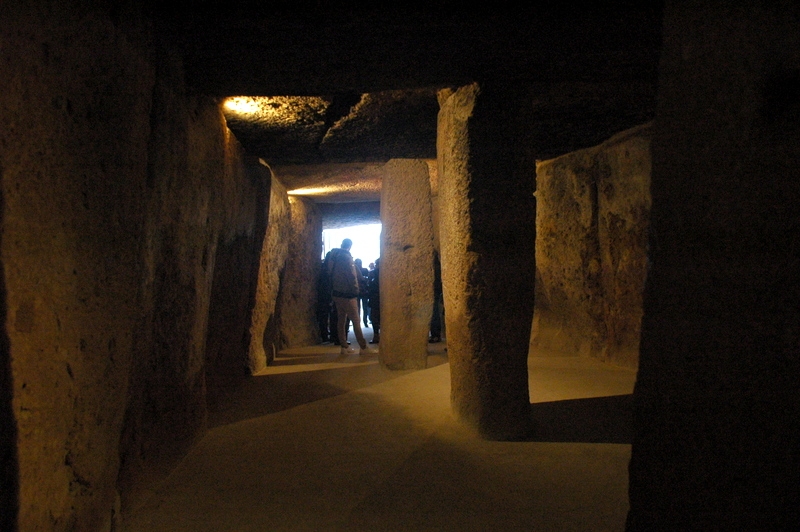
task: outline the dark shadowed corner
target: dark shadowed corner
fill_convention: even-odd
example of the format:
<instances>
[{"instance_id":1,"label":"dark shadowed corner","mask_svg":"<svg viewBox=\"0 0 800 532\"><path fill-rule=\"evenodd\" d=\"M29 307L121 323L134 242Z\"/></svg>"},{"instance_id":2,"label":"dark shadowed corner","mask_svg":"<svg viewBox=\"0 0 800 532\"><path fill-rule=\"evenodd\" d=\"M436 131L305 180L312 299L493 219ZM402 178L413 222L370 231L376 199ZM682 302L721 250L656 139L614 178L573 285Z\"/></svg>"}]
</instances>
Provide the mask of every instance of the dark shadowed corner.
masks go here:
<instances>
[{"instance_id":1,"label":"dark shadowed corner","mask_svg":"<svg viewBox=\"0 0 800 532\"><path fill-rule=\"evenodd\" d=\"M531 416L534 428L532 436L528 441L571 443L603 443L630 444L632 440L632 414L633 398L632 394L601 397L585 398L537 403L531 404Z\"/></svg>"},{"instance_id":2,"label":"dark shadowed corner","mask_svg":"<svg viewBox=\"0 0 800 532\"><path fill-rule=\"evenodd\" d=\"M0 531L16 531L19 505L18 464L16 441L16 421L13 414L12 403L12 382L9 343L5 328L7 311L6 306L6 295L4 270L2 261L0 261ZM4 201L0 190L0 240L3 232L3 224L2 213L4 209ZM0 177L3 170L0 166Z\"/></svg>"}]
</instances>

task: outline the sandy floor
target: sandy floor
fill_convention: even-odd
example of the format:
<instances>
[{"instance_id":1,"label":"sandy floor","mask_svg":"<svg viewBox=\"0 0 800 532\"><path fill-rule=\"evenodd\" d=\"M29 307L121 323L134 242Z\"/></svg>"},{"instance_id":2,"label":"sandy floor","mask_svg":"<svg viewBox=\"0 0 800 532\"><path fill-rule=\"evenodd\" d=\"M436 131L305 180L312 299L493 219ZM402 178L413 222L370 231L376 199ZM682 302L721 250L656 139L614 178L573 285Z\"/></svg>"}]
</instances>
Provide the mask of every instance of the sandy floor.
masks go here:
<instances>
[{"instance_id":1,"label":"sandy floor","mask_svg":"<svg viewBox=\"0 0 800 532\"><path fill-rule=\"evenodd\" d=\"M142 505L122 524L125 531L476 531L519 530L542 531L623 531L627 508L627 467L630 455L630 406L635 373L576 358L531 358L529 364L532 410L537 432L531 442L485 442L452 418L449 402L449 371L444 344L432 344L428 370L391 373L380 366L375 357L341 357L332 345L283 352L275 364L223 399L210 418L211 429L166 480L153 487Z\"/></svg>"}]
</instances>

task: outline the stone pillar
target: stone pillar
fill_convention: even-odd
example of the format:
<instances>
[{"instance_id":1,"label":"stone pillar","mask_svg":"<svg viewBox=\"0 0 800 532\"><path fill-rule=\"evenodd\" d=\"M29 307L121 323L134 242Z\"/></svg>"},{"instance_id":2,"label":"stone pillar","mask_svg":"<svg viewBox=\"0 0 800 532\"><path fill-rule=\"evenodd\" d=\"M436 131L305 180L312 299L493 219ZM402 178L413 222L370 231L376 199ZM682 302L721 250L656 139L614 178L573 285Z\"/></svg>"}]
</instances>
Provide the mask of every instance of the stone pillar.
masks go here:
<instances>
[{"instance_id":1,"label":"stone pillar","mask_svg":"<svg viewBox=\"0 0 800 532\"><path fill-rule=\"evenodd\" d=\"M528 386L527 359L533 310L535 215L533 196L535 165L524 157L519 116L520 101L516 95L472 84L453 92L441 91L438 131L440 229L443 289L452 387L451 396L454 409L461 419L476 426L485 437L495 439L518 439L530 431L530 408Z\"/></svg>"},{"instance_id":2,"label":"stone pillar","mask_svg":"<svg viewBox=\"0 0 800 532\"><path fill-rule=\"evenodd\" d=\"M386 163L381 195L381 217L382 221L380 274L381 326L380 358L382 363L390 369L424 369L427 362L427 341L433 301L433 233L431 212L430 184L427 163L422 160L393 160Z\"/></svg>"},{"instance_id":3,"label":"stone pillar","mask_svg":"<svg viewBox=\"0 0 800 532\"><path fill-rule=\"evenodd\" d=\"M795 2L745 5L714 2L667 2L664 23L664 41L659 76L659 90L652 145L652 203L649 246L651 268L646 281L639 368L634 396L634 434L630 470L628 531L677 530L795 530L800 524L797 502L800 498L800 305L800 268L798 264L798 228L800 224L800 33L800 10Z\"/></svg>"}]
</instances>

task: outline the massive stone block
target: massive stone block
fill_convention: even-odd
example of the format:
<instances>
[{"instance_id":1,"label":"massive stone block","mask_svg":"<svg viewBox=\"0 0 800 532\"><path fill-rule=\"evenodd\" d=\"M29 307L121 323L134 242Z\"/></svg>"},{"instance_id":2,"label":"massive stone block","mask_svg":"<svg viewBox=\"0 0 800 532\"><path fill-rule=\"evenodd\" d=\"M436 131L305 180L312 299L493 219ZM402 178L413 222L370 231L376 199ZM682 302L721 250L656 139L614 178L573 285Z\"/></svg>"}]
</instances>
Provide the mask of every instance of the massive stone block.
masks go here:
<instances>
[{"instance_id":1,"label":"massive stone block","mask_svg":"<svg viewBox=\"0 0 800 532\"><path fill-rule=\"evenodd\" d=\"M280 347L280 339L278 327L281 318L276 314L277 302L280 297L280 290L287 260L291 231L290 209L287 191L278 179L272 176L270 190L270 197L267 228L261 253L256 296L250 329L250 344L248 354L248 367L252 374L264 368L274 357Z\"/></svg>"},{"instance_id":2,"label":"massive stone block","mask_svg":"<svg viewBox=\"0 0 800 532\"><path fill-rule=\"evenodd\" d=\"M800 526L800 462L797 457L800 446L800 269L798 265L798 229L800 221L800 70L797 59L800 48L800 10L795 2L744 5L709 2L667 2L657 111L652 142L652 203L649 245L652 266L646 282L639 368L634 395L634 434L630 472L629 531L676 530L793 530Z\"/></svg>"},{"instance_id":3,"label":"massive stone block","mask_svg":"<svg viewBox=\"0 0 800 532\"><path fill-rule=\"evenodd\" d=\"M646 242L650 205L650 126L641 126L617 135L597 147L572 153L537 165L536 304L531 341L532 355L575 355L590 356L620 365L637 367L643 292L647 266Z\"/></svg>"},{"instance_id":4,"label":"massive stone block","mask_svg":"<svg viewBox=\"0 0 800 532\"><path fill-rule=\"evenodd\" d=\"M441 91L438 132L440 235L445 314L448 334L448 353L451 366L452 402L457 414L490 438L511 439L524 436L529 431L530 411L528 391L527 358L533 309L535 216L533 200L534 164L524 155L524 99L511 89L487 88L473 84L453 92Z\"/></svg>"},{"instance_id":5,"label":"massive stone block","mask_svg":"<svg viewBox=\"0 0 800 532\"><path fill-rule=\"evenodd\" d=\"M138 305L142 275L142 238L144 224L150 113L155 74L147 43L138 42L135 18L116 25L104 13L53 3L43 10L40 3L4 3L0 8L0 71L0 171L2 182L3 236L1 253L6 294L8 339L13 385L13 412L18 428L19 529L24 530L96 530L110 527L119 459L118 445L126 404L130 365L141 314Z\"/></svg>"},{"instance_id":6,"label":"massive stone block","mask_svg":"<svg viewBox=\"0 0 800 532\"><path fill-rule=\"evenodd\" d=\"M269 173L262 167L244 163L240 146L227 130L221 112L214 100L186 96L182 86L180 61L167 50L160 51L152 111L159 120L153 120L149 148L147 211L143 240L144 276L140 301L142 315L136 339L127 409L120 451L122 462L118 482L124 511L135 504L143 487L166 473L204 430L209 384L213 393L235 367L240 379L245 373L247 345L243 341L252 306L256 270L265 224L255 213L264 210ZM220 338L220 331L232 336ZM221 280L238 282L226 285Z\"/></svg>"},{"instance_id":7,"label":"massive stone block","mask_svg":"<svg viewBox=\"0 0 800 532\"><path fill-rule=\"evenodd\" d=\"M279 349L315 345L319 343L319 333L316 321L317 289L316 281L320 271L322 247L322 221L321 216L315 204L309 200L297 197L289 197L290 217L290 227L288 253L278 304L280 319L278 329L280 333Z\"/></svg>"},{"instance_id":8,"label":"massive stone block","mask_svg":"<svg viewBox=\"0 0 800 532\"><path fill-rule=\"evenodd\" d=\"M12 372L2 380L13 384L12 422L2 419L4 436L20 430L9 452L17 453L0 480L20 494L3 494L4 519L16 519L23 530L108 530L140 486L163 475L204 428L206 416L206 343L217 248L254 234L258 202L265 211L264 184L243 169L240 148L228 132L216 101L186 94L180 57L168 46L155 46L146 24L131 16L121 21L102 9L54 4L39 12L32 2L27 10L6 11L3 3L0 59L5 74L0 81L0 116L5 126L0 134L0 173L2 177L2 267L8 346L0 360ZM240 344L239 356L243 367L247 350ZM248 292L253 274L238 290ZM239 300L240 293L230 293L230 301Z\"/></svg>"},{"instance_id":9,"label":"massive stone block","mask_svg":"<svg viewBox=\"0 0 800 532\"><path fill-rule=\"evenodd\" d=\"M267 208L271 178L269 170L252 157L243 158L239 142L229 134L225 159L226 164L220 206L224 206L225 225L219 236L214 267L205 360L205 376L207 400L214 405L224 390L236 385L249 374L247 354L250 344L250 326L255 300L260 257L267 224Z\"/></svg>"},{"instance_id":10,"label":"massive stone block","mask_svg":"<svg viewBox=\"0 0 800 532\"><path fill-rule=\"evenodd\" d=\"M381 330L380 357L381 363L392 369L425 369L427 361L427 342L433 304L433 234L431 210L430 180L427 162L422 160L391 160L386 165L386 174L383 180L381 203L382 232L381 237L380 299L381 303Z\"/></svg>"},{"instance_id":11,"label":"massive stone block","mask_svg":"<svg viewBox=\"0 0 800 532\"><path fill-rule=\"evenodd\" d=\"M227 272L231 241L246 239L255 232L257 203L265 198L256 192L265 177L245 170L239 145L227 130L218 105L213 100L187 96L182 86L180 61L166 49L158 53L158 73L153 106L157 120L153 120L148 157L147 215L143 236L144 274L140 298L141 320L137 328L130 390L121 447L122 465L118 484L123 494L123 512L135 503L145 484L164 475L205 429L208 377L218 371L218 343L211 343L212 351L207 351L207 342L221 328L219 306L244 312L238 319L246 319L250 314L236 306L243 298L248 304L253 271L251 266L242 272ZM226 294L212 294L213 281L223 276L242 280ZM240 338L230 346L239 353L239 368L244 367L245 349ZM217 246L221 243L223 251L217 272ZM209 332L209 319L215 320ZM212 315L212 298L216 307Z\"/></svg>"}]
</instances>

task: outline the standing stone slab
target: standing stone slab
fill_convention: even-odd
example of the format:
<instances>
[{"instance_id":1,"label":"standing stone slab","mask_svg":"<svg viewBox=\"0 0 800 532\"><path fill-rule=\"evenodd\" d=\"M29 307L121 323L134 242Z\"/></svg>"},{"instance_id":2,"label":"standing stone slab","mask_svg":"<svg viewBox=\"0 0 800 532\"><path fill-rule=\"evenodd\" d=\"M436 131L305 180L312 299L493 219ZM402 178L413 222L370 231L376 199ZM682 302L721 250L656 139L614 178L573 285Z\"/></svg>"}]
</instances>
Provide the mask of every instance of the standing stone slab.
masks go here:
<instances>
[{"instance_id":1,"label":"standing stone slab","mask_svg":"<svg viewBox=\"0 0 800 532\"><path fill-rule=\"evenodd\" d=\"M280 288L288 253L288 246L290 239L290 210L287 192L281 182L273 175L271 180L270 197L267 228L262 247L255 301L250 329L250 346L248 352L248 365L252 374L265 368L273 360L279 344L277 325L279 318L276 314L277 302L280 297Z\"/></svg>"},{"instance_id":2,"label":"standing stone slab","mask_svg":"<svg viewBox=\"0 0 800 532\"><path fill-rule=\"evenodd\" d=\"M322 220L315 203L307 199L289 196L290 212L290 239L285 273L280 291L281 296L278 302L280 321L278 328L280 337L279 349L316 345L319 341L319 334L316 321L317 283L312 281L317 279L320 273L322 246Z\"/></svg>"},{"instance_id":3,"label":"standing stone slab","mask_svg":"<svg viewBox=\"0 0 800 532\"><path fill-rule=\"evenodd\" d=\"M659 530L794 530L800 526L800 460L800 306L800 268L798 264L798 228L800 224L800 78L797 59L800 48L800 7L795 3L752 4L708 2L667 2L657 110L652 141L652 203L649 241L651 265L645 288L639 367L634 395L634 428L629 488L631 506L626 529L631 532Z\"/></svg>"},{"instance_id":4,"label":"standing stone slab","mask_svg":"<svg viewBox=\"0 0 800 532\"><path fill-rule=\"evenodd\" d=\"M141 28L135 16L125 20L128 34L110 19L75 7L75 3L1 2L0 7L0 124L0 201L3 239L0 250L6 318L2 363L7 374L0 400L11 400L16 427L0 426L0 442L16 429L10 462L15 478L8 480L5 468L0 473L0 530L110 530L119 464L119 443L141 310L138 305L143 274L142 250L145 221L151 115L156 75L152 48L129 37Z\"/></svg>"},{"instance_id":5,"label":"standing stone slab","mask_svg":"<svg viewBox=\"0 0 800 532\"><path fill-rule=\"evenodd\" d=\"M208 405L215 405L226 389L246 378L248 365L247 356L250 343L250 327L254 305L261 253L266 232L267 216L271 176L269 170L253 156L245 157L242 149L235 137L229 134L226 152L226 185L223 191L226 225L219 238L215 261L209 317L209 324L206 352L205 380Z\"/></svg>"},{"instance_id":6,"label":"standing stone slab","mask_svg":"<svg viewBox=\"0 0 800 532\"><path fill-rule=\"evenodd\" d=\"M421 369L426 367L427 357L427 341L433 301L433 233L431 209L430 183L427 163L422 160L393 160L386 164L386 174L383 181L381 203L382 234L381 239L381 311L382 315L380 353L382 363L392 369Z\"/></svg>"},{"instance_id":7,"label":"standing stone slab","mask_svg":"<svg viewBox=\"0 0 800 532\"><path fill-rule=\"evenodd\" d=\"M530 429L530 408L528 388L527 359L533 309L535 216L533 200L534 166L527 167L521 150L524 145L518 133L518 100L506 91L488 91L473 84L453 92L441 91L438 129L440 234L444 299L451 377L453 407L461 419L476 426L485 437L496 439L512 439L524 437Z\"/></svg>"},{"instance_id":8,"label":"standing stone slab","mask_svg":"<svg viewBox=\"0 0 800 532\"><path fill-rule=\"evenodd\" d=\"M536 259L537 279L531 351L537 356L590 356L612 363L635 368L637 364L643 292L647 263L646 245L650 203L650 125L644 125L620 133L598 146L571 153L537 164L537 232Z\"/></svg>"}]
</instances>

